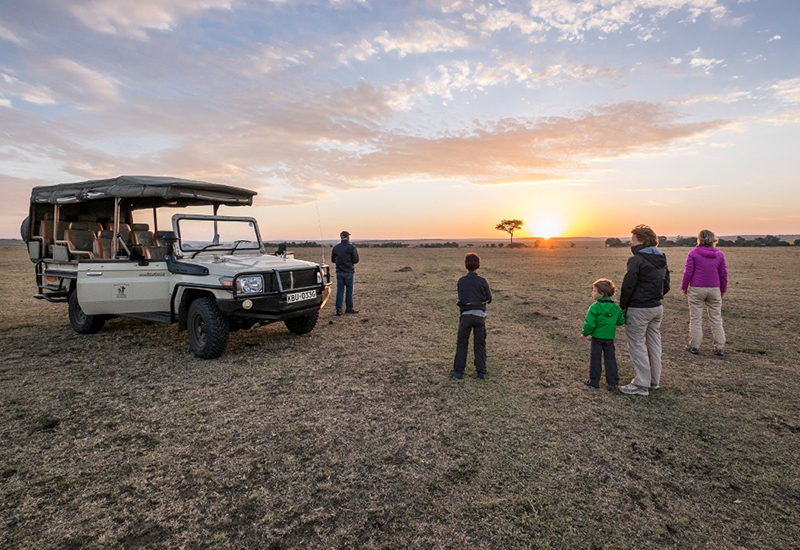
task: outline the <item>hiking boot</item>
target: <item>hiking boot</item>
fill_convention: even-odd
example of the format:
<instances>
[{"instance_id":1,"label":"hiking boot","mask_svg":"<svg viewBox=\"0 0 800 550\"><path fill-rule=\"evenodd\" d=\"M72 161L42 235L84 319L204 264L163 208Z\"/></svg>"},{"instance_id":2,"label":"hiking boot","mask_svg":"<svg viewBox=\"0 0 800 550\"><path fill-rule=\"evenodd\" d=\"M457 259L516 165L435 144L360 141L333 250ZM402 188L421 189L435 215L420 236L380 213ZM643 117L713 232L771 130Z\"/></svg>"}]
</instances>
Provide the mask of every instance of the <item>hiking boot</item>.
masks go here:
<instances>
[{"instance_id":1,"label":"hiking boot","mask_svg":"<svg viewBox=\"0 0 800 550\"><path fill-rule=\"evenodd\" d=\"M592 383L591 379L587 379L584 381L584 385L597 389L599 389L599 384L596 385Z\"/></svg>"},{"instance_id":2,"label":"hiking boot","mask_svg":"<svg viewBox=\"0 0 800 550\"><path fill-rule=\"evenodd\" d=\"M660 385L656 384L655 385L651 385L649 389L652 390L656 390L660 388Z\"/></svg>"},{"instance_id":3,"label":"hiking boot","mask_svg":"<svg viewBox=\"0 0 800 550\"><path fill-rule=\"evenodd\" d=\"M357 310L353 309L347 309L345 312L345 314L358 314L359 312Z\"/></svg>"},{"instance_id":4,"label":"hiking boot","mask_svg":"<svg viewBox=\"0 0 800 550\"><path fill-rule=\"evenodd\" d=\"M649 396L649 392L647 388L642 388L638 386L631 383L625 386L620 387L619 391L627 395L632 395Z\"/></svg>"},{"instance_id":5,"label":"hiking boot","mask_svg":"<svg viewBox=\"0 0 800 550\"><path fill-rule=\"evenodd\" d=\"M722 348L717 348L714 350L714 354L719 357L723 357L724 356L724 352Z\"/></svg>"},{"instance_id":6,"label":"hiking boot","mask_svg":"<svg viewBox=\"0 0 800 550\"><path fill-rule=\"evenodd\" d=\"M687 346L685 350L694 355L699 355L699 353L700 353L698 348L690 347L692 346Z\"/></svg>"}]
</instances>

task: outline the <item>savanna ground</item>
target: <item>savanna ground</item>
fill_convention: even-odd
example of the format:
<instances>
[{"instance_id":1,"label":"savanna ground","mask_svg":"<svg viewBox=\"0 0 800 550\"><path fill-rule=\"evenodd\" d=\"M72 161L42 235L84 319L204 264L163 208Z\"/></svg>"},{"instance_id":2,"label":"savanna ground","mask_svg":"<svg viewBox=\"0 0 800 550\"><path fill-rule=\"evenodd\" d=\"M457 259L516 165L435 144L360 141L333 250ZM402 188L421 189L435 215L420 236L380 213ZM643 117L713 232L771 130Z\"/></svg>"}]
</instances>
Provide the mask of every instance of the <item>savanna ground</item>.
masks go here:
<instances>
[{"instance_id":1,"label":"savanna ground","mask_svg":"<svg viewBox=\"0 0 800 550\"><path fill-rule=\"evenodd\" d=\"M593 279L605 275L620 283L629 250L579 246L572 249L481 249L485 274L496 294L488 316L489 378L478 381L470 364L466 380L450 380L457 318L454 284L463 271L463 250L363 249L356 280L358 316L336 317L329 303L314 333L293 337L281 324L232 334L227 354L209 362L191 356L185 335L175 327L124 319L110 320L99 334L83 337L70 330L65 305L34 301L33 269L22 246L0 246L0 287L3 311L0 332L0 548L236 548L259 549L352 548L796 548L800 539L800 376L800 284L800 249L725 249L733 281L723 308L729 343L724 360L710 355L707 341L699 358L685 353L688 313L683 295L676 289L665 299L663 387L647 398L584 388L590 346L578 339ZM622 330L617 345L623 384L633 375ZM666 249L677 288L687 249ZM320 259L317 250L299 250L298 257Z\"/></svg>"}]
</instances>

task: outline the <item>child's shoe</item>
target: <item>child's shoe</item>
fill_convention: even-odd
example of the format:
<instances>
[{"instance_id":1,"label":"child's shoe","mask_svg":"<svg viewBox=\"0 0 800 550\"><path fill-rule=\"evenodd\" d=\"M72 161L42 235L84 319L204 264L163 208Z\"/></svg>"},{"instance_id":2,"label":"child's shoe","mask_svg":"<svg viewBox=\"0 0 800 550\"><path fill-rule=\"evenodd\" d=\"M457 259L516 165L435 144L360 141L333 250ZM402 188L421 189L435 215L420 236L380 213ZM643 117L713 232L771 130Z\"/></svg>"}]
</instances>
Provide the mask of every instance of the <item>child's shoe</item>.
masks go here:
<instances>
[{"instance_id":1,"label":"child's shoe","mask_svg":"<svg viewBox=\"0 0 800 550\"><path fill-rule=\"evenodd\" d=\"M592 379L586 379L584 382L585 385L591 387L595 389L599 389L599 384L597 385L593 384L591 380Z\"/></svg>"},{"instance_id":2,"label":"child's shoe","mask_svg":"<svg viewBox=\"0 0 800 550\"><path fill-rule=\"evenodd\" d=\"M685 350L694 355L699 355L699 350L700 349L689 346L687 346Z\"/></svg>"},{"instance_id":3,"label":"child's shoe","mask_svg":"<svg viewBox=\"0 0 800 550\"><path fill-rule=\"evenodd\" d=\"M464 374L456 371L451 371L451 377L459 380L463 378Z\"/></svg>"},{"instance_id":4,"label":"child's shoe","mask_svg":"<svg viewBox=\"0 0 800 550\"><path fill-rule=\"evenodd\" d=\"M724 356L724 352L722 348L715 348L714 352L716 356L721 357L723 357Z\"/></svg>"},{"instance_id":5,"label":"child's shoe","mask_svg":"<svg viewBox=\"0 0 800 550\"><path fill-rule=\"evenodd\" d=\"M608 391L613 391L617 389L617 385L608 385L607 388Z\"/></svg>"},{"instance_id":6,"label":"child's shoe","mask_svg":"<svg viewBox=\"0 0 800 550\"><path fill-rule=\"evenodd\" d=\"M486 378L486 372L478 372L477 374L477 378L483 380Z\"/></svg>"}]
</instances>

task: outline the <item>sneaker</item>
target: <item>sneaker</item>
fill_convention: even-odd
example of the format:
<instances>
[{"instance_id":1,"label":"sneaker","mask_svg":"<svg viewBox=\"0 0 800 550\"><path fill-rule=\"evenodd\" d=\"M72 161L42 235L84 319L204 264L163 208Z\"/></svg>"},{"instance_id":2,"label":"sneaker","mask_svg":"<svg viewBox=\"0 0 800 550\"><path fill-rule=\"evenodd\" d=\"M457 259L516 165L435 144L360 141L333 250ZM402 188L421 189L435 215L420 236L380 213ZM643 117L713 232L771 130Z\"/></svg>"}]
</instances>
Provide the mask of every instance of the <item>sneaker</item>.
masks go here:
<instances>
[{"instance_id":1,"label":"sneaker","mask_svg":"<svg viewBox=\"0 0 800 550\"><path fill-rule=\"evenodd\" d=\"M591 379L587 379L584 381L584 385L597 389L599 389L599 385L600 384L596 385L592 383Z\"/></svg>"},{"instance_id":2,"label":"sneaker","mask_svg":"<svg viewBox=\"0 0 800 550\"><path fill-rule=\"evenodd\" d=\"M456 371L451 371L451 377L459 380L463 378L464 374Z\"/></svg>"},{"instance_id":3,"label":"sneaker","mask_svg":"<svg viewBox=\"0 0 800 550\"><path fill-rule=\"evenodd\" d=\"M348 309L344 312L347 314L355 314L360 313L357 310L353 309Z\"/></svg>"},{"instance_id":4,"label":"sneaker","mask_svg":"<svg viewBox=\"0 0 800 550\"><path fill-rule=\"evenodd\" d=\"M343 314L341 313L343 313L341 309L337 309L336 311L336 315L339 316Z\"/></svg>"},{"instance_id":5,"label":"sneaker","mask_svg":"<svg viewBox=\"0 0 800 550\"><path fill-rule=\"evenodd\" d=\"M724 352L722 348L716 348L714 352L714 354L717 356L722 357L724 356Z\"/></svg>"},{"instance_id":6,"label":"sneaker","mask_svg":"<svg viewBox=\"0 0 800 550\"><path fill-rule=\"evenodd\" d=\"M660 385L656 384L655 385L651 385L649 389L652 390L656 390L660 388Z\"/></svg>"},{"instance_id":7,"label":"sneaker","mask_svg":"<svg viewBox=\"0 0 800 550\"><path fill-rule=\"evenodd\" d=\"M647 388L642 388L638 386L631 383L625 386L620 387L619 391L627 395L633 395L648 396L649 392Z\"/></svg>"},{"instance_id":8,"label":"sneaker","mask_svg":"<svg viewBox=\"0 0 800 550\"><path fill-rule=\"evenodd\" d=\"M486 378L486 372L478 372L477 374L477 378L482 380Z\"/></svg>"},{"instance_id":9,"label":"sneaker","mask_svg":"<svg viewBox=\"0 0 800 550\"><path fill-rule=\"evenodd\" d=\"M699 355L699 350L700 349L689 346L687 346L685 350L694 355Z\"/></svg>"}]
</instances>

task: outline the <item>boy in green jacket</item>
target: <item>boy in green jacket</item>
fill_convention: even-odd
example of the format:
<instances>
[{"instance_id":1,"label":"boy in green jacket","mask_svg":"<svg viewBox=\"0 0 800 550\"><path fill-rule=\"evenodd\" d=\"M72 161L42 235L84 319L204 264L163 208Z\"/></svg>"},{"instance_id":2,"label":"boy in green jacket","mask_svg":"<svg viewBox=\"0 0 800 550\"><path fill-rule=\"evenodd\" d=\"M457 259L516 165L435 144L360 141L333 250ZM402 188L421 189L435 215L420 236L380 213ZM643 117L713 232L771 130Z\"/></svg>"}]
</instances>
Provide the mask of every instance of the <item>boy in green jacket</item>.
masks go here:
<instances>
[{"instance_id":1,"label":"boy in green jacket","mask_svg":"<svg viewBox=\"0 0 800 550\"><path fill-rule=\"evenodd\" d=\"M607 389L614 390L618 384L618 367L615 355L615 344L616 326L625 324L625 315L611 298L616 291L614 283L608 279L600 278L593 283L592 297L595 301L588 310L582 332L581 339L592 336L589 379L584 382L587 386L598 388L601 371L601 357L605 358Z\"/></svg>"}]
</instances>

